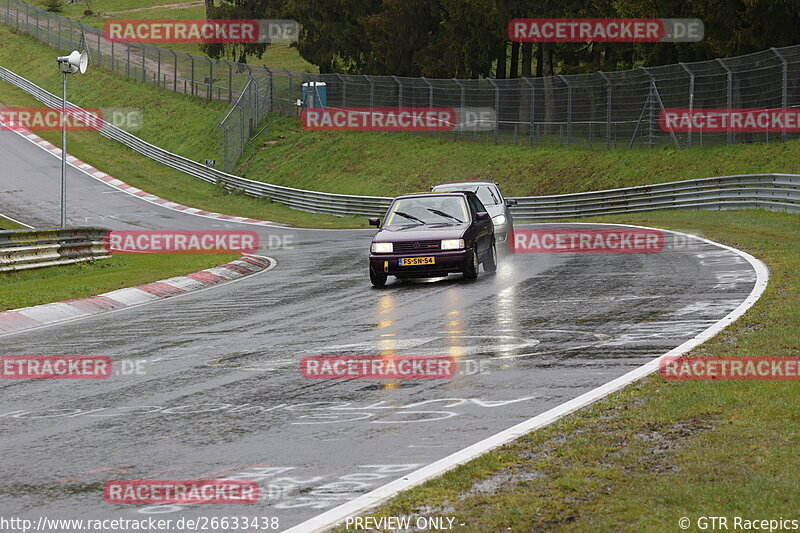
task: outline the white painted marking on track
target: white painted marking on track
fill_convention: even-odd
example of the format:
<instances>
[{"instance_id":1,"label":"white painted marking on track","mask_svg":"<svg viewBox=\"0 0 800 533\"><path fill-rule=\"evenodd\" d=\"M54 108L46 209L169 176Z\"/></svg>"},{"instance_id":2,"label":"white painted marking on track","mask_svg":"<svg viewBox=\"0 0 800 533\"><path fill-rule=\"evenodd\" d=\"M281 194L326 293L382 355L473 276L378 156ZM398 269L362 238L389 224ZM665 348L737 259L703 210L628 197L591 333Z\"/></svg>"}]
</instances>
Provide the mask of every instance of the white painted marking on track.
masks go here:
<instances>
[{"instance_id":1,"label":"white painted marking on track","mask_svg":"<svg viewBox=\"0 0 800 533\"><path fill-rule=\"evenodd\" d=\"M284 531L284 533L314 533L324 531L340 523L349 516L357 516L404 491L423 483L500 446L508 443L534 430L542 428L639 380L658 370L661 359L680 356L713 337L746 312L759 298L766 288L770 273L764 263L747 253L703 238L671 230L662 231L689 237L733 252L744 258L756 272L756 283L749 295L737 308L705 330L659 357L603 385L585 393L543 413L476 443L339 506L329 510ZM642 226L619 224L603 224L608 225L646 229L657 229Z\"/></svg>"}]
</instances>

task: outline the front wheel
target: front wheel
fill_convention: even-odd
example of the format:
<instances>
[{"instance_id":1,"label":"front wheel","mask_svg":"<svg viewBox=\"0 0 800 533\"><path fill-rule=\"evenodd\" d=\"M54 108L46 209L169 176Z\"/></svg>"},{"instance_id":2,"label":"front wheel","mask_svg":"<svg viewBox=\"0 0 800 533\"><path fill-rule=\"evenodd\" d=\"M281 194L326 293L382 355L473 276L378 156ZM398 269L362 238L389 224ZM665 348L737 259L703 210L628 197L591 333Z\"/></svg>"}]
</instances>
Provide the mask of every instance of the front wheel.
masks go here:
<instances>
[{"instance_id":1,"label":"front wheel","mask_svg":"<svg viewBox=\"0 0 800 533\"><path fill-rule=\"evenodd\" d=\"M478 274L479 264L477 246L472 251L472 256L471 260L468 264L463 271L463 275L464 279L473 280L477 278Z\"/></svg>"},{"instance_id":2,"label":"front wheel","mask_svg":"<svg viewBox=\"0 0 800 533\"><path fill-rule=\"evenodd\" d=\"M369 271L371 284L376 287L381 287L385 286L388 277L386 274L382 273L375 272L372 266L370 264Z\"/></svg>"},{"instance_id":3,"label":"front wheel","mask_svg":"<svg viewBox=\"0 0 800 533\"><path fill-rule=\"evenodd\" d=\"M484 271L488 273L492 273L496 272L497 268L497 256L496 245L493 241L488 256L483 262Z\"/></svg>"}]
</instances>

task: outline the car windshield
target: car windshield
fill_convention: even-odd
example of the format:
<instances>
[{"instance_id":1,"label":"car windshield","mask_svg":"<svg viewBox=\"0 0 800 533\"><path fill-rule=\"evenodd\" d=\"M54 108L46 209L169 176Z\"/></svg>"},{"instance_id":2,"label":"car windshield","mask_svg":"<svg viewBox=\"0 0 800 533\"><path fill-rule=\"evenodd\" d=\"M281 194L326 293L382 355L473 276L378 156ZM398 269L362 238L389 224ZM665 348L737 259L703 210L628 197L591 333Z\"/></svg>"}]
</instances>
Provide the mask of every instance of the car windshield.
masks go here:
<instances>
[{"instance_id":1,"label":"car windshield","mask_svg":"<svg viewBox=\"0 0 800 533\"><path fill-rule=\"evenodd\" d=\"M484 205L497 205L501 203L498 191L493 186L485 185L452 184L451 184L447 185L435 187L435 191L470 191L475 193Z\"/></svg>"},{"instance_id":2,"label":"car windshield","mask_svg":"<svg viewBox=\"0 0 800 533\"><path fill-rule=\"evenodd\" d=\"M398 199L393 205L387 215L385 226L432 224L439 223L459 223L469 220L466 202L462 196L436 195L432 196L411 197Z\"/></svg>"}]
</instances>

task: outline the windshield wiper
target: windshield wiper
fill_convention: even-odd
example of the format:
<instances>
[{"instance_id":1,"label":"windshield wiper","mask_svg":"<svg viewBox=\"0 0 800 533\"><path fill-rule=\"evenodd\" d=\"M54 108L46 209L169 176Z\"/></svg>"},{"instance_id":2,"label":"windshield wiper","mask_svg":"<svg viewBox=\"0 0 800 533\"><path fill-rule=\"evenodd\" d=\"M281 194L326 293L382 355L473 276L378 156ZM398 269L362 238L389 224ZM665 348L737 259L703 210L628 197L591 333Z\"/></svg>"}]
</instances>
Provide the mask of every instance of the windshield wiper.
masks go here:
<instances>
[{"instance_id":1,"label":"windshield wiper","mask_svg":"<svg viewBox=\"0 0 800 533\"><path fill-rule=\"evenodd\" d=\"M403 212L399 211L395 211L394 214L401 216L405 218L419 222L420 224L424 224L426 223L422 220L418 218Z\"/></svg>"},{"instance_id":2,"label":"windshield wiper","mask_svg":"<svg viewBox=\"0 0 800 533\"><path fill-rule=\"evenodd\" d=\"M454 220L459 223L462 223L462 221L455 217L449 214L444 212L437 209L431 209L429 208L426 210L440 216Z\"/></svg>"}]
</instances>

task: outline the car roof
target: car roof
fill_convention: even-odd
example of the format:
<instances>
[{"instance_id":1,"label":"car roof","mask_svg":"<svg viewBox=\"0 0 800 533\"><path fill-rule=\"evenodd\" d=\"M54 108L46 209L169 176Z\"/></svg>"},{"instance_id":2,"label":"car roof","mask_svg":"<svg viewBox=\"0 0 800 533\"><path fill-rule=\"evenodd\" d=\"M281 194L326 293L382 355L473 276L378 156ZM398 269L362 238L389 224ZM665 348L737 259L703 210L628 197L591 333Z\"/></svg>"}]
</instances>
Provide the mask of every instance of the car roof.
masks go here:
<instances>
[{"instance_id":1,"label":"car roof","mask_svg":"<svg viewBox=\"0 0 800 533\"><path fill-rule=\"evenodd\" d=\"M490 180L460 180L462 181L445 182L434 185L433 188L446 185L455 185L462 184L479 185L483 184L490 185L497 185L496 183Z\"/></svg>"},{"instance_id":2,"label":"car roof","mask_svg":"<svg viewBox=\"0 0 800 533\"><path fill-rule=\"evenodd\" d=\"M461 195L465 196L470 195L476 196L474 192L470 191L456 190L458 191L433 191L413 193L398 196L394 199L418 197L432 196L453 195Z\"/></svg>"}]
</instances>

